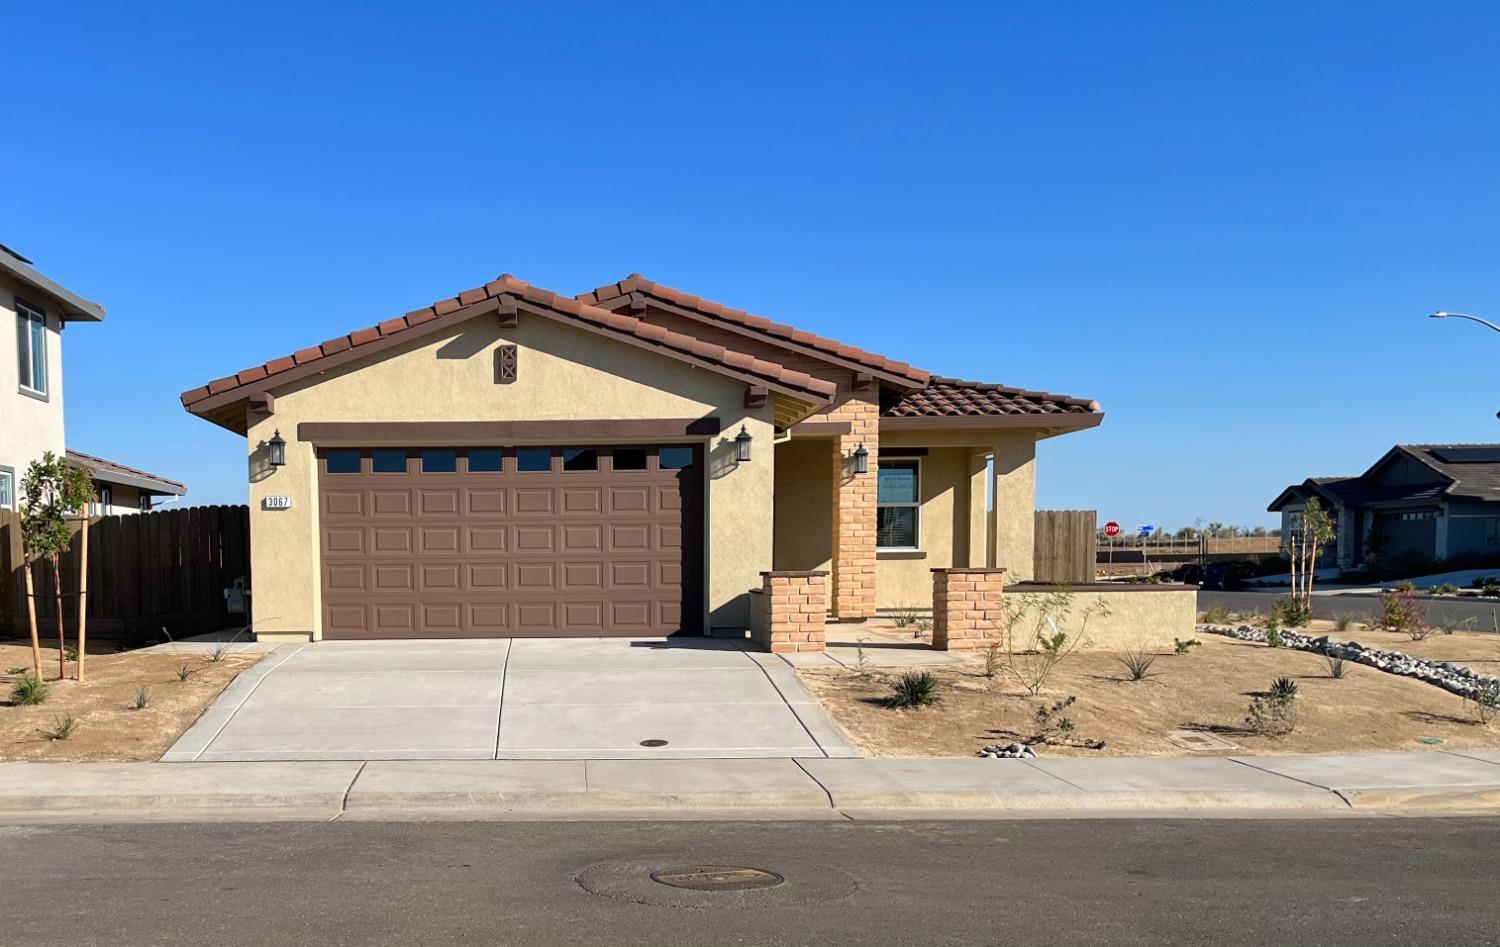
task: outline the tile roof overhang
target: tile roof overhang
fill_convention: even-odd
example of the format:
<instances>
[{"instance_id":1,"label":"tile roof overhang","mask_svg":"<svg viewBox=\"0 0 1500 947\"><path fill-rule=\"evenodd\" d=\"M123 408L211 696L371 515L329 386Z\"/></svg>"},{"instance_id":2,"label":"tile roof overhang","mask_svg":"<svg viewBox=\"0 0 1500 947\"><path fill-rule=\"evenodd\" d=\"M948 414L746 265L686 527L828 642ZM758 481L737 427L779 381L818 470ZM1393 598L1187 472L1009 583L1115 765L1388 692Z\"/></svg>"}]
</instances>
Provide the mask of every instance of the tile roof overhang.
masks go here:
<instances>
[{"instance_id":1,"label":"tile roof overhang","mask_svg":"<svg viewBox=\"0 0 1500 947\"><path fill-rule=\"evenodd\" d=\"M1094 427L1102 422L1104 414L1098 401L1011 387L938 376L933 376L926 387L883 399L880 424L883 430L1024 427L1053 429L1057 432Z\"/></svg>"},{"instance_id":2,"label":"tile roof overhang","mask_svg":"<svg viewBox=\"0 0 1500 947\"><path fill-rule=\"evenodd\" d=\"M231 410L253 395L442 330L474 317L490 313L526 313L543 316L734 378L814 407L832 402L837 385L774 362L736 351L536 287L505 273L494 281L429 306L236 373L183 393L180 399L187 410L241 434L247 429L244 411Z\"/></svg>"},{"instance_id":3,"label":"tile roof overhang","mask_svg":"<svg viewBox=\"0 0 1500 947\"><path fill-rule=\"evenodd\" d=\"M88 470L93 478L99 481L133 487L151 494L180 496L186 494L187 489L184 484L134 468L67 448L65 455L68 464L76 468Z\"/></svg>"},{"instance_id":4,"label":"tile roof overhang","mask_svg":"<svg viewBox=\"0 0 1500 947\"><path fill-rule=\"evenodd\" d=\"M613 310L642 311L651 305L689 318L706 321L751 338L757 338L862 373L868 373L887 383L903 388L920 387L928 383L931 374L911 365L826 338L648 280L636 272L625 279L576 296L579 301Z\"/></svg>"}]
</instances>

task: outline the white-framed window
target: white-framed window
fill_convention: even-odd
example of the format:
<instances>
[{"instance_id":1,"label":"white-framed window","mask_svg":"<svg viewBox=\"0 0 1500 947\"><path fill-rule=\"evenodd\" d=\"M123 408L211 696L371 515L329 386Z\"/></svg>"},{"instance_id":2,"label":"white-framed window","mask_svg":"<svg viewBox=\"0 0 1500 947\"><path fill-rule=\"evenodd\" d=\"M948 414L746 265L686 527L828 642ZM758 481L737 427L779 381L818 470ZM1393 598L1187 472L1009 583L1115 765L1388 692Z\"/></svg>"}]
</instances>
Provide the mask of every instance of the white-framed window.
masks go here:
<instances>
[{"instance_id":1,"label":"white-framed window","mask_svg":"<svg viewBox=\"0 0 1500 947\"><path fill-rule=\"evenodd\" d=\"M138 509L143 512L149 512L152 508L152 495L143 493L138 496Z\"/></svg>"},{"instance_id":2,"label":"white-framed window","mask_svg":"<svg viewBox=\"0 0 1500 947\"><path fill-rule=\"evenodd\" d=\"M917 457L879 460L877 475L877 548L892 550L916 550L920 548L920 461Z\"/></svg>"},{"instance_id":3,"label":"white-framed window","mask_svg":"<svg viewBox=\"0 0 1500 947\"><path fill-rule=\"evenodd\" d=\"M7 467L0 467L0 510L16 510L16 483L14 470Z\"/></svg>"},{"instance_id":4,"label":"white-framed window","mask_svg":"<svg viewBox=\"0 0 1500 947\"><path fill-rule=\"evenodd\" d=\"M112 488L109 486L99 486L97 494L97 501L91 504L91 515L108 515L112 500Z\"/></svg>"},{"instance_id":5,"label":"white-framed window","mask_svg":"<svg viewBox=\"0 0 1500 947\"><path fill-rule=\"evenodd\" d=\"M23 391L45 396L48 390L47 367L47 326L45 312L21 300L16 299L17 329L18 373L20 386Z\"/></svg>"}]
</instances>

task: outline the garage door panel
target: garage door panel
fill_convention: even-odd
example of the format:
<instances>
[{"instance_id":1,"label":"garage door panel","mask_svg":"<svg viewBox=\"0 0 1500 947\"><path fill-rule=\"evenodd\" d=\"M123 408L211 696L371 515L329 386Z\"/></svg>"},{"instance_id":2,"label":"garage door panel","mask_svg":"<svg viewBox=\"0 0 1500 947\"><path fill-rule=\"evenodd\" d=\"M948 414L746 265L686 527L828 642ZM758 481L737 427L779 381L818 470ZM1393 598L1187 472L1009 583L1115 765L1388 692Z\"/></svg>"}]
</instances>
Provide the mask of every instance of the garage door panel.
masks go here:
<instances>
[{"instance_id":1,"label":"garage door panel","mask_svg":"<svg viewBox=\"0 0 1500 947\"><path fill-rule=\"evenodd\" d=\"M372 489L370 493L371 497L371 512L373 517L409 517L412 512L412 491L408 489Z\"/></svg>"},{"instance_id":2,"label":"garage door panel","mask_svg":"<svg viewBox=\"0 0 1500 947\"><path fill-rule=\"evenodd\" d=\"M419 508L423 516L457 516L459 509L459 493L458 489L444 490L422 489L419 493Z\"/></svg>"},{"instance_id":3,"label":"garage door panel","mask_svg":"<svg viewBox=\"0 0 1500 947\"><path fill-rule=\"evenodd\" d=\"M413 537L414 529L410 527L395 527L388 526L370 528L371 540L371 552L375 555L410 555L413 551Z\"/></svg>"},{"instance_id":4,"label":"garage door panel","mask_svg":"<svg viewBox=\"0 0 1500 947\"><path fill-rule=\"evenodd\" d=\"M685 547L684 519L701 531L701 491L683 471L654 469L653 448L635 448L648 456L647 468L615 470L605 461L590 469L563 470L556 453L552 470L519 472L508 455L503 469L470 472L461 447L457 471L425 473L413 462L405 473L320 474L323 610L324 634L336 638L655 634L685 631L683 615L701 615L701 580L687 588L683 558L701 561L701 546ZM586 449L608 456L608 447Z\"/></svg>"},{"instance_id":5,"label":"garage door panel","mask_svg":"<svg viewBox=\"0 0 1500 947\"><path fill-rule=\"evenodd\" d=\"M464 529L467 542L466 551L473 554L485 555L506 551L511 547L508 538L509 528L502 525L465 525Z\"/></svg>"}]
</instances>

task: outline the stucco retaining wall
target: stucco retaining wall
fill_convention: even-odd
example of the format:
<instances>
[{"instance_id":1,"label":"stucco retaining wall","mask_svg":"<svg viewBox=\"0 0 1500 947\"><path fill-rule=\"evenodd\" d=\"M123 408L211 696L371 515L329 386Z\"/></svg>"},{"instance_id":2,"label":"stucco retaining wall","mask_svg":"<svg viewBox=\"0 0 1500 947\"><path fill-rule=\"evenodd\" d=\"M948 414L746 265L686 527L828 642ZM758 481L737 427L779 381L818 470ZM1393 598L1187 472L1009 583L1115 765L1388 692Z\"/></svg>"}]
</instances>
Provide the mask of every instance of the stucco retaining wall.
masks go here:
<instances>
[{"instance_id":1,"label":"stucco retaining wall","mask_svg":"<svg viewBox=\"0 0 1500 947\"><path fill-rule=\"evenodd\" d=\"M1073 637L1081 632L1085 610L1095 610L1084 631L1093 649L1116 650L1143 648L1155 650L1172 648L1174 638L1188 639L1194 635L1197 612L1197 587L1188 585L1122 585L1110 583L1092 583L1068 587L1074 599L1069 617L1058 621L1058 627ZM1048 594L1052 586L1034 583L1018 583L1006 586L1004 595L1014 604L1023 597ZM1101 603L1108 616L1098 610Z\"/></svg>"}]
</instances>

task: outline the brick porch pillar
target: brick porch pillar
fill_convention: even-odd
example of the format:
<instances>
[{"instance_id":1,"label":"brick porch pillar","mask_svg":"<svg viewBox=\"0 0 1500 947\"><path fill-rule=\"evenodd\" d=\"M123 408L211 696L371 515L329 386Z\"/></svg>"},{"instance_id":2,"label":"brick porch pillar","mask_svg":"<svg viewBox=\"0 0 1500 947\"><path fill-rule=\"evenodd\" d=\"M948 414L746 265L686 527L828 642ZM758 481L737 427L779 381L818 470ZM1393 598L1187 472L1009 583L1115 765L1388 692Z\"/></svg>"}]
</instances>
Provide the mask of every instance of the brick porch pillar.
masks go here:
<instances>
[{"instance_id":1,"label":"brick porch pillar","mask_svg":"<svg viewBox=\"0 0 1500 947\"><path fill-rule=\"evenodd\" d=\"M953 650L983 648L1003 639L1004 632L1001 605L1005 568L936 568L931 570L933 577L933 648L940 650Z\"/></svg>"},{"instance_id":2,"label":"brick porch pillar","mask_svg":"<svg viewBox=\"0 0 1500 947\"><path fill-rule=\"evenodd\" d=\"M763 585L755 594L758 599L752 610L751 640L772 652L820 652L825 650L825 630L828 606L825 580L829 573L821 571L767 571L761 573Z\"/></svg>"},{"instance_id":3,"label":"brick porch pillar","mask_svg":"<svg viewBox=\"0 0 1500 947\"><path fill-rule=\"evenodd\" d=\"M863 621L875 614L876 514L879 438L879 407L877 393L857 392L826 415L827 420L851 422L851 433L834 438L832 463L833 489L832 514L832 577L831 614L838 621ZM861 477L852 474L852 454L862 444L868 452L869 472Z\"/></svg>"}]
</instances>

